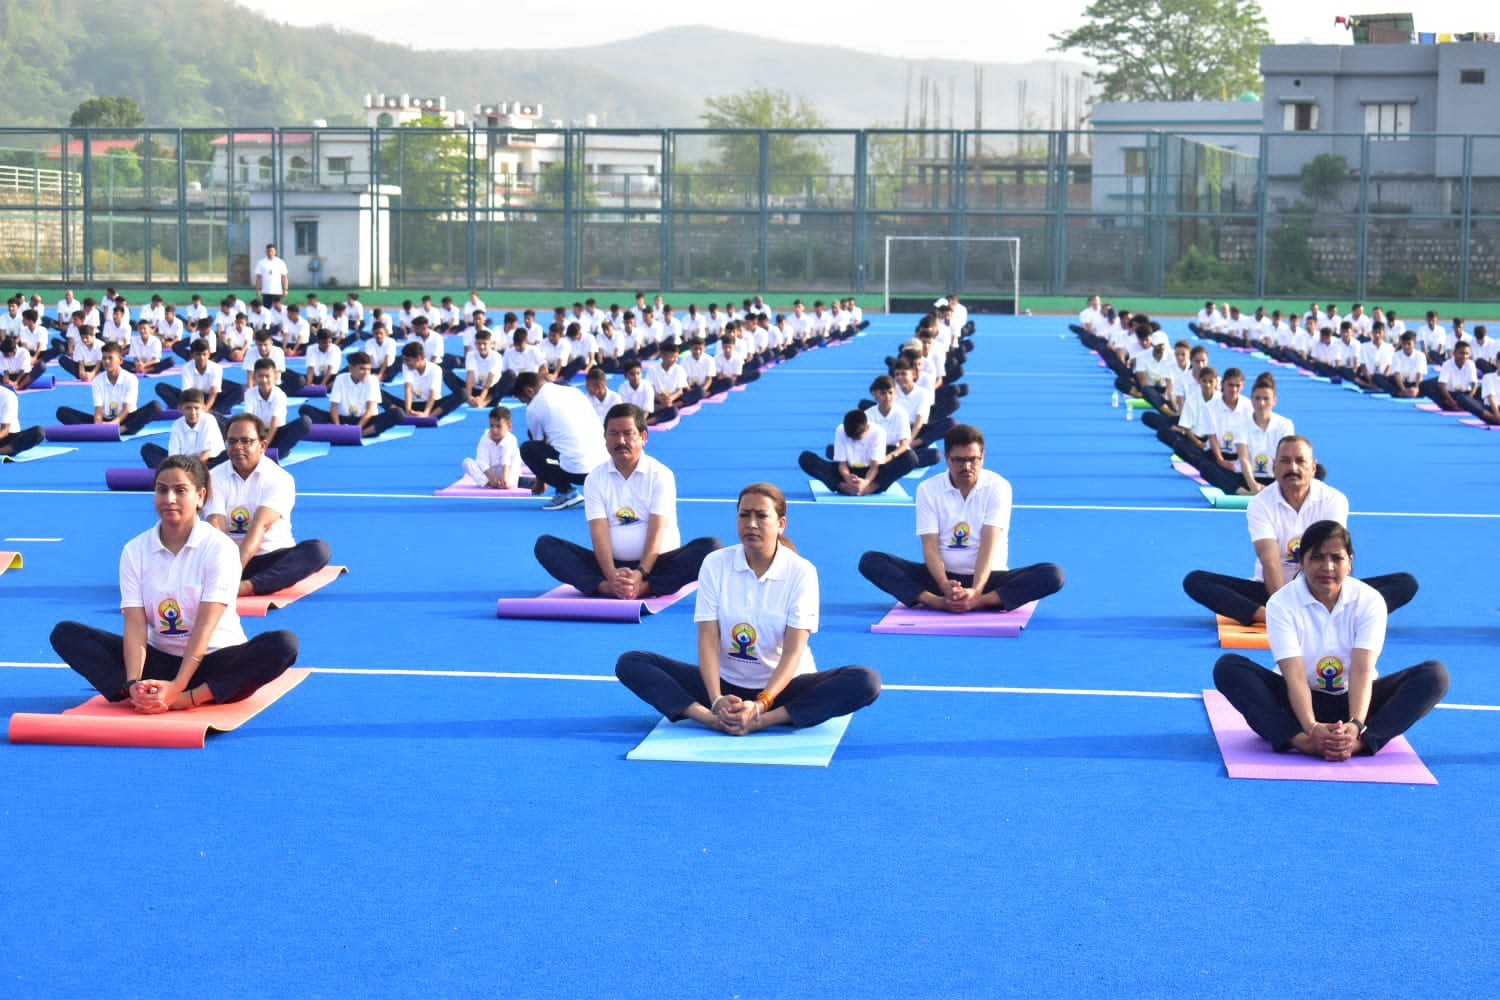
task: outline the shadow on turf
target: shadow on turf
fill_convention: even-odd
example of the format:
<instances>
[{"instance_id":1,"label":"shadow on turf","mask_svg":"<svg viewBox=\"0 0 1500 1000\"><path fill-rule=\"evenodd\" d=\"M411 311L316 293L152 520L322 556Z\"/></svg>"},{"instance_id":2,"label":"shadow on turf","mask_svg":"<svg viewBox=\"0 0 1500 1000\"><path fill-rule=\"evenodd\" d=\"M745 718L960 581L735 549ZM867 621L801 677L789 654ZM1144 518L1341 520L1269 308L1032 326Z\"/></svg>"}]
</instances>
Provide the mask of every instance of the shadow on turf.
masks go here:
<instances>
[{"instance_id":1,"label":"shadow on turf","mask_svg":"<svg viewBox=\"0 0 1500 1000\"><path fill-rule=\"evenodd\" d=\"M1008 758L1137 759L1175 761L1195 763L1222 762L1213 734L1206 731L1201 734L1130 734L1113 736L1100 733L1085 737L1066 736L1010 739L961 739L950 741L853 744L847 741L838 749L838 758L947 757L971 759L977 757Z\"/></svg>"},{"instance_id":2,"label":"shadow on turf","mask_svg":"<svg viewBox=\"0 0 1500 1000\"><path fill-rule=\"evenodd\" d=\"M557 738L633 746L644 738L654 725L655 719L644 715L614 717L606 716L493 719L437 719L415 722L359 723L337 720L325 725L270 726L247 727L235 733L238 739L267 738L328 737L340 740L417 740L432 739L493 740Z\"/></svg>"}]
</instances>

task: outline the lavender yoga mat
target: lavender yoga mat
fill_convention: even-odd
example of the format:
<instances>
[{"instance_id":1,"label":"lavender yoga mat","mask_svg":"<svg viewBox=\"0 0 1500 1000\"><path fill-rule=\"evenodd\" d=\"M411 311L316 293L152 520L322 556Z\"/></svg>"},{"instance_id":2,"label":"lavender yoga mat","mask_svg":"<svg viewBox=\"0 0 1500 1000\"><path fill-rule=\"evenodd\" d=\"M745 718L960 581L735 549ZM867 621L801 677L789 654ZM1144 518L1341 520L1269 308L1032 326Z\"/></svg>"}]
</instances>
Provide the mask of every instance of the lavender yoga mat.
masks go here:
<instances>
[{"instance_id":1,"label":"lavender yoga mat","mask_svg":"<svg viewBox=\"0 0 1500 1000\"><path fill-rule=\"evenodd\" d=\"M998 637L1017 638L1029 622L1038 602L1031 602L1017 609L1006 611L980 611L958 614L924 608L908 608L898 603L877 623L871 626L870 631L875 634L898 635L957 636Z\"/></svg>"},{"instance_id":2,"label":"lavender yoga mat","mask_svg":"<svg viewBox=\"0 0 1500 1000\"><path fill-rule=\"evenodd\" d=\"M145 491L153 489L154 484L155 470L144 467L125 467L123 468L106 468L105 473L105 483L108 489L120 491Z\"/></svg>"},{"instance_id":3,"label":"lavender yoga mat","mask_svg":"<svg viewBox=\"0 0 1500 1000\"><path fill-rule=\"evenodd\" d=\"M50 442L84 442L117 441L121 439L119 425L115 423L58 425L50 425L45 428L45 438Z\"/></svg>"},{"instance_id":4,"label":"lavender yoga mat","mask_svg":"<svg viewBox=\"0 0 1500 1000\"><path fill-rule=\"evenodd\" d=\"M362 430L358 424L330 424L314 424L305 436L306 440L348 446L361 444Z\"/></svg>"},{"instance_id":5,"label":"lavender yoga mat","mask_svg":"<svg viewBox=\"0 0 1500 1000\"><path fill-rule=\"evenodd\" d=\"M561 585L535 598L502 598L497 601L496 614L497 618L507 618L640 623L646 615L658 613L695 591L698 584L694 582L673 594L628 601L595 596L585 596L571 586Z\"/></svg>"},{"instance_id":6,"label":"lavender yoga mat","mask_svg":"<svg viewBox=\"0 0 1500 1000\"><path fill-rule=\"evenodd\" d=\"M1241 714L1216 690L1204 690L1202 700L1230 778L1241 778L1437 785L1437 780L1402 735L1391 741L1377 754L1369 757L1355 757L1343 762L1327 762L1296 752L1278 753L1249 727Z\"/></svg>"},{"instance_id":7,"label":"lavender yoga mat","mask_svg":"<svg viewBox=\"0 0 1500 1000\"><path fill-rule=\"evenodd\" d=\"M494 489L476 486L465 475L449 486L434 491L434 496L455 497L530 497L534 496L530 488L518 487L507 489Z\"/></svg>"}]
</instances>

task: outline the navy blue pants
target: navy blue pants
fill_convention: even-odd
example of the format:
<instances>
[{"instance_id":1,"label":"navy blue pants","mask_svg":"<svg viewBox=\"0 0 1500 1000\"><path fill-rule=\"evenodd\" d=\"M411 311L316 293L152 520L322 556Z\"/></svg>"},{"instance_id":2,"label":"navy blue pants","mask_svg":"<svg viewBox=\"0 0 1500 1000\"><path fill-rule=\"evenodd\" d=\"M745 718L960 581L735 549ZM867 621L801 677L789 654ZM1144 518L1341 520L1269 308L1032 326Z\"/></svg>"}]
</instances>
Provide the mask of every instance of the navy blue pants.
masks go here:
<instances>
[{"instance_id":1,"label":"navy blue pants","mask_svg":"<svg viewBox=\"0 0 1500 1000\"><path fill-rule=\"evenodd\" d=\"M206 684L216 703L240 701L279 676L298 659L298 638L290 631L280 630L258 634L242 644L223 648L206 654L194 673L191 686ZM77 622L63 621L54 627L49 640L60 657L107 699L114 702L126 700L123 636ZM169 681L177 675L181 658L147 646L143 678Z\"/></svg>"},{"instance_id":2,"label":"navy blue pants","mask_svg":"<svg viewBox=\"0 0 1500 1000\"><path fill-rule=\"evenodd\" d=\"M1269 595L1263 582L1199 570L1195 570L1184 576L1183 587L1188 596L1211 611L1247 625L1252 623L1256 612L1266 605ZM1389 613L1410 602L1419 588L1418 581L1409 573L1395 573L1359 579L1378 591L1385 601Z\"/></svg>"},{"instance_id":3,"label":"navy blue pants","mask_svg":"<svg viewBox=\"0 0 1500 1000\"><path fill-rule=\"evenodd\" d=\"M823 483L833 493L840 494L841 479L837 464L810 451L804 451L799 456L798 465L810 477ZM873 486L873 493L884 493L899 479L917 467L917 457L909 450L900 455L882 462L876 474ZM851 471L858 475L863 476L867 467L851 467Z\"/></svg>"},{"instance_id":4,"label":"navy blue pants","mask_svg":"<svg viewBox=\"0 0 1500 1000\"><path fill-rule=\"evenodd\" d=\"M545 441L529 440L520 443L519 452L524 464L533 471L535 478L559 492L567 492L583 484L587 477L587 472L568 472L562 468L559 461L560 456L556 449Z\"/></svg>"},{"instance_id":5,"label":"navy blue pants","mask_svg":"<svg viewBox=\"0 0 1500 1000\"><path fill-rule=\"evenodd\" d=\"M809 727L868 706L879 696L881 685L879 675L872 669L860 666L845 666L833 669L794 676L772 702L772 709L785 708L795 727ZM698 665L644 651L630 651L619 656L615 675L631 691L671 721L681 720L693 703L709 706L709 700ZM759 690L740 687L721 680L721 693L735 695L746 700L754 700Z\"/></svg>"},{"instance_id":6,"label":"navy blue pants","mask_svg":"<svg viewBox=\"0 0 1500 1000\"><path fill-rule=\"evenodd\" d=\"M1244 717L1251 728L1278 751L1289 750L1296 735L1304 731L1291 708L1285 678L1240 654L1230 652L1220 657L1214 667L1214 685ZM1449 675L1442 662L1430 660L1409 668L1374 679L1363 740L1370 754L1377 753L1387 742L1406 731L1441 701L1449 688ZM1319 722L1343 722L1349 720L1349 695L1311 692L1315 718Z\"/></svg>"},{"instance_id":7,"label":"navy blue pants","mask_svg":"<svg viewBox=\"0 0 1500 1000\"><path fill-rule=\"evenodd\" d=\"M925 563L906 560L879 551L866 551L858 563L859 572L870 582L908 607L918 606L921 593L928 592L942 596L947 589L932 577ZM1040 563L1008 570L992 570L983 589L983 593L999 593L1004 609L1014 609L1057 592L1063 587L1064 575L1061 568L1051 563ZM973 585L973 575L949 573L947 577L969 588Z\"/></svg>"},{"instance_id":8,"label":"navy blue pants","mask_svg":"<svg viewBox=\"0 0 1500 1000\"><path fill-rule=\"evenodd\" d=\"M573 587L585 595L594 595L604 578L592 549L545 533L534 544L535 557L545 570L556 579ZM708 554L723 546L716 536L695 539L676 549L658 554L651 571L650 585L653 595L663 595L675 593L697 579L701 564ZM640 561L614 559L616 566L640 569Z\"/></svg>"},{"instance_id":9,"label":"navy blue pants","mask_svg":"<svg viewBox=\"0 0 1500 1000\"><path fill-rule=\"evenodd\" d=\"M248 561L242 571L242 580L251 582L254 594L261 595L276 593L321 570L331 559L331 550L327 543L318 539L310 539L290 547L256 555Z\"/></svg>"},{"instance_id":10,"label":"navy blue pants","mask_svg":"<svg viewBox=\"0 0 1500 1000\"><path fill-rule=\"evenodd\" d=\"M123 437L139 432L162 412L162 403L153 400L134 410L120 422L120 432ZM94 423L93 412L86 412L75 408L63 406L57 409L56 418L59 424L75 425Z\"/></svg>"}]
</instances>

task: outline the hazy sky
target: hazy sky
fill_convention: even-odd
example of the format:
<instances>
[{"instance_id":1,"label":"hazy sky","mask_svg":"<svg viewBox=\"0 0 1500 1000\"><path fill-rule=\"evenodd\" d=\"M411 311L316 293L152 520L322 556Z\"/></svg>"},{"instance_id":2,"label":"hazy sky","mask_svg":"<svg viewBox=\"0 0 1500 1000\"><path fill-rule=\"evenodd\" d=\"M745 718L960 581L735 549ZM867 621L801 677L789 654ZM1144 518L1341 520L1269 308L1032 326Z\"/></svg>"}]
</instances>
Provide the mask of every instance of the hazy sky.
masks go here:
<instances>
[{"instance_id":1,"label":"hazy sky","mask_svg":"<svg viewBox=\"0 0 1500 1000\"><path fill-rule=\"evenodd\" d=\"M928 0L917 5L894 5L904 18L872 16L880 9L874 4L820 4L797 0L759 0L755 3L723 5L667 0L641 4L622 0L573 0L569 4L520 0L485 7L476 19L474 0L426 0L418 8L406 0L237 0L240 4L294 25L332 24L421 48L435 49L579 46L626 39L663 28L698 23L775 38L838 44L858 50L903 57L944 57L972 61L1019 62L1049 57L1049 34L1069 29L1087 5L1086 0L1055 0L1051 3L1006 5L1003 13L992 3ZM1275 41L1338 44L1349 39L1348 32L1333 25L1334 14L1390 9L1414 11L1419 31L1500 30L1500 16L1469 0L1429 0L1425 3L1356 4L1349 8L1293 0L1263 0L1262 6Z\"/></svg>"}]
</instances>

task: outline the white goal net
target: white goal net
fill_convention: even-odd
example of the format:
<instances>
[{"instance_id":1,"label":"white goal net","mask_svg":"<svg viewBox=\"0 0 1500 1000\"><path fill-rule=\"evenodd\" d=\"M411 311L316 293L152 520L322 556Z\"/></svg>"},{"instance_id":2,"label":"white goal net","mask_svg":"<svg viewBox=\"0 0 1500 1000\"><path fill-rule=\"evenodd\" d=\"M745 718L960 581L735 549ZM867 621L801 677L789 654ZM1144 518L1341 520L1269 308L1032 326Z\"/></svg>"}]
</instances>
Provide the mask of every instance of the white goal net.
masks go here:
<instances>
[{"instance_id":1,"label":"white goal net","mask_svg":"<svg viewBox=\"0 0 1500 1000\"><path fill-rule=\"evenodd\" d=\"M985 236L886 236L884 248L884 307L887 312L918 312L930 307L938 296L956 292L972 311L1020 314L1020 237Z\"/></svg>"}]
</instances>

